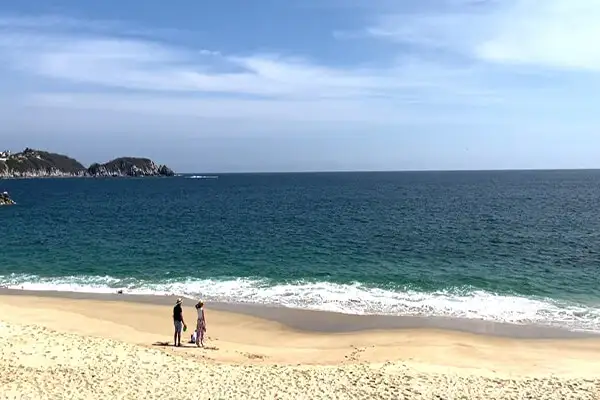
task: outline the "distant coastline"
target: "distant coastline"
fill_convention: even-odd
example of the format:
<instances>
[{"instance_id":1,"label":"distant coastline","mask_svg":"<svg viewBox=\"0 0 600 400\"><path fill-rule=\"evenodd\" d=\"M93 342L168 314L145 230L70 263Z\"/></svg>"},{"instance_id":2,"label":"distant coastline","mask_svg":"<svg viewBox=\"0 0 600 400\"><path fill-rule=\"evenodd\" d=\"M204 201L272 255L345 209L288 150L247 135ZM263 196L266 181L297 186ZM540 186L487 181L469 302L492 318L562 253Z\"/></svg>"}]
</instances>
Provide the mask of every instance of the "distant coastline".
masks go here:
<instances>
[{"instance_id":1,"label":"distant coastline","mask_svg":"<svg viewBox=\"0 0 600 400\"><path fill-rule=\"evenodd\" d=\"M83 164L71 157L61 154L27 148L21 152L15 153L8 151L0 152L0 179L49 178L77 178L88 177L92 178L103 177L158 177L163 176L168 177L175 176L175 172L165 165L160 165L147 158L129 157L121 157L102 164L95 163L86 168Z\"/></svg>"}]
</instances>

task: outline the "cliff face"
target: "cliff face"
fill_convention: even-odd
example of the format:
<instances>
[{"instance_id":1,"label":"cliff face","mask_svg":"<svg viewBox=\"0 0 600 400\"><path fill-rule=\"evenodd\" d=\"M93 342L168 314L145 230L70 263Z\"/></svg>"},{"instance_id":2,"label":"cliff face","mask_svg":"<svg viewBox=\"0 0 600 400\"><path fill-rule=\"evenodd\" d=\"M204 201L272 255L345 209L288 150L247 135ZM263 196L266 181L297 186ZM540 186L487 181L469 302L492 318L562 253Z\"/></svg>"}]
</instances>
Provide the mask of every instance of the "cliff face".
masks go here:
<instances>
[{"instance_id":1,"label":"cliff face","mask_svg":"<svg viewBox=\"0 0 600 400\"><path fill-rule=\"evenodd\" d=\"M23 152L14 154L0 153L0 178L30 178L53 177L133 177L156 176L175 176L174 172L165 165L158 165L151 160L146 158L125 157L116 159L104 164L94 164L86 169L80 162L64 155L26 148Z\"/></svg>"}]
</instances>

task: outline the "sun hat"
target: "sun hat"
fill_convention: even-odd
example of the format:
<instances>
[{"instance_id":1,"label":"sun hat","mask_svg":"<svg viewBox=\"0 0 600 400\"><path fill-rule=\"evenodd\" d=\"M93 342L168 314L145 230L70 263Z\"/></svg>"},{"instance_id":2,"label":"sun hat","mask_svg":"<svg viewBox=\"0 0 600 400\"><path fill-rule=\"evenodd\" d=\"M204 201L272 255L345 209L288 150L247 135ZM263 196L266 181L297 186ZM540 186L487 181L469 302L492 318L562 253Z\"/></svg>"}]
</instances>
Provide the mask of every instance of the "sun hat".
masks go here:
<instances>
[{"instance_id":1,"label":"sun hat","mask_svg":"<svg viewBox=\"0 0 600 400\"><path fill-rule=\"evenodd\" d=\"M178 298L176 302L176 304L181 304L182 303L182 299L180 298Z\"/></svg>"}]
</instances>

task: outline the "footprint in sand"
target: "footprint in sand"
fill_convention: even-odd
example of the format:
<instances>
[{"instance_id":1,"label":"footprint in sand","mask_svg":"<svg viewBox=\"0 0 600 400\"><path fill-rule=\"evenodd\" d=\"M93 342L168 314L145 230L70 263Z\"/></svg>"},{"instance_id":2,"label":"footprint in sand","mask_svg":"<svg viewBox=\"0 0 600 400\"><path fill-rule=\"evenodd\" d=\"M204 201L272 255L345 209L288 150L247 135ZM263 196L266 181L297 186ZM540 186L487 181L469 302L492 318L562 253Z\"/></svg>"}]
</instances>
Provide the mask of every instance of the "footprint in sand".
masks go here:
<instances>
[{"instance_id":1,"label":"footprint in sand","mask_svg":"<svg viewBox=\"0 0 600 400\"><path fill-rule=\"evenodd\" d=\"M254 360L262 360L268 357L258 354L251 353L237 352L240 354L244 356L249 359Z\"/></svg>"}]
</instances>

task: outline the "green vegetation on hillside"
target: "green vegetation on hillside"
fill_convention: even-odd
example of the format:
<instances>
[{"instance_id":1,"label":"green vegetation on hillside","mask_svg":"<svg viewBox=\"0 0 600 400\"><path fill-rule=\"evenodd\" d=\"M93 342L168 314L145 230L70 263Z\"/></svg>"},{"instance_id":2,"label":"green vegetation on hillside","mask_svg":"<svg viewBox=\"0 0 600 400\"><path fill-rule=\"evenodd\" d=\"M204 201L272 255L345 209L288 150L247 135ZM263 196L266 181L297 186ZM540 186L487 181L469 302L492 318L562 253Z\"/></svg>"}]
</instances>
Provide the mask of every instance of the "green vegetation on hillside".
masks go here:
<instances>
[{"instance_id":1,"label":"green vegetation on hillside","mask_svg":"<svg viewBox=\"0 0 600 400\"><path fill-rule=\"evenodd\" d=\"M5 164L10 171L18 173L27 173L31 171L37 171L49 173L55 171L67 174L71 174L75 175L84 173L86 169L83 165L76 160L64 155L42 151L34 150L27 148L21 153L17 153L8 158Z\"/></svg>"}]
</instances>

